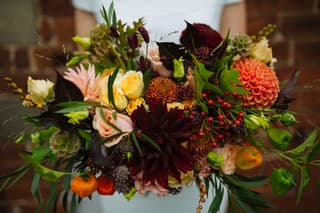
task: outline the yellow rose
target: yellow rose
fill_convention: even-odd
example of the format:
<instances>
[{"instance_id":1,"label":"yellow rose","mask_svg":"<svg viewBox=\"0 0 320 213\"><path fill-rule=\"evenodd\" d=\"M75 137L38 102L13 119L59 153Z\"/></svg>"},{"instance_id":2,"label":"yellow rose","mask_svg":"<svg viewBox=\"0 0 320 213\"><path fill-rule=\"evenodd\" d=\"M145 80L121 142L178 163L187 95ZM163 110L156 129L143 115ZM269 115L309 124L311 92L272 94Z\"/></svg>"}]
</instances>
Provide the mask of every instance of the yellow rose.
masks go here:
<instances>
[{"instance_id":1,"label":"yellow rose","mask_svg":"<svg viewBox=\"0 0 320 213\"><path fill-rule=\"evenodd\" d=\"M113 92L114 102L118 110L123 110L127 107L128 103L128 101L122 90L120 89L118 85L119 85L117 81L121 78L122 75L119 73L116 78L113 85ZM108 84L109 76L105 76L100 82L100 89L101 87L100 101L101 105L113 107L109 101L108 92Z\"/></svg>"},{"instance_id":2,"label":"yellow rose","mask_svg":"<svg viewBox=\"0 0 320 213\"><path fill-rule=\"evenodd\" d=\"M119 81L119 86L123 92L125 96L131 99L135 99L140 97L142 94L144 88L143 75L140 71L136 72L137 71L129 71L124 74L124 75Z\"/></svg>"},{"instance_id":3,"label":"yellow rose","mask_svg":"<svg viewBox=\"0 0 320 213\"><path fill-rule=\"evenodd\" d=\"M260 42L254 43L251 46L250 56L253 58L255 58L266 64L272 61L272 51L268 44L268 40L264 37L264 38L259 41Z\"/></svg>"},{"instance_id":4,"label":"yellow rose","mask_svg":"<svg viewBox=\"0 0 320 213\"><path fill-rule=\"evenodd\" d=\"M171 187L175 188L183 186L191 186L195 179L193 170L186 173L180 172L180 176L181 182L178 181L178 180L171 176L168 177L168 185Z\"/></svg>"},{"instance_id":5,"label":"yellow rose","mask_svg":"<svg viewBox=\"0 0 320 213\"><path fill-rule=\"evenodd\" d=\"M141 104L145 104L145 100L142 98L138 98L136 99L130 100L126 108L127 111L129 115L131 115L133 111L137 109Z\"/></svg>"}]
</instances>

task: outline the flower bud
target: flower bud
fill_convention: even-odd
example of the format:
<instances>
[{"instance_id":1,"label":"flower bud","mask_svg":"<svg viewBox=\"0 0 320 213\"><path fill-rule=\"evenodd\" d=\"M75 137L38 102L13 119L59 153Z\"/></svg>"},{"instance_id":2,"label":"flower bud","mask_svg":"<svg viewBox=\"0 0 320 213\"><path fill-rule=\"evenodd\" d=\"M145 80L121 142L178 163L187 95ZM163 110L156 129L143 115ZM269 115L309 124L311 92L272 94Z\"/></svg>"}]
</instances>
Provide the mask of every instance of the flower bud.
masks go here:
<instances>
[{"instance_id":1,"label":"flower bud","mask_svg":"<svg viewBox=\"0 0 320 213\"><path fill-rule=\"evenodd\" d=\"M296 123L296 119L295 119L294 115L288 112L284 112L286 113L282 114L280 119L281 123L288 127L289 126L290 126Z\"/></svg>"},{"instance_id":2,"label":"flower bud","mask_svg":"<svg viewBox=\"0 0 320 213\"><path fill-rule=\"evenodd\" d=\"M218 167L222 166L223 160L224 160L222 156L219 154L213 151L210 151L207 155L207 159L209 163L213 166Z\"/></svg>"},{"instance_id":3,"label":"flower bud","mask_svg":"<svg viewBox=\"0 0 320 213\"><path fill-rule=\"evenodd\" d=\"M183 60L182 56L179 60L175 59L173 59L174 70L173 73L173 77L177 79L182 79L185 75Z\"/></svg>"},{"instance_id":4,"label":"flower bud","mask_svg":"<svg viewBox=\"0 0 320 213\"><path fill-rule=\"evenodd\" d=\"M295 176L289 171L285 169L281 168L279 169L273 170L273 171L270 177L271 184L273 192L278 195L282 195L286 193L294 186L295 182Z\"/></svg>"},{"instance_id":5,"label":"flower bud","mask_svg":"<svg viewBox=\"0 0 320 213\"><path fill-rule=\"evenodd\" d=\"M91 41L89 37L85 37L75 36L72 39L72 40L80 45L83 50L88 50L91 46Z\"/></svg>"},{"instance_id":6,"label":"flower bud","mask_svg":"<svg viewBox=\"0 0 320 213\"><path fill-rule=\"evenodd\" d=\"M270 141L272 145L276 148L280 150L286 150L290 142L292 137L291 133L285 130L276 128L270 128L267 130L267 134Z\"/></svg>"},{"instance_id":7,"label":"flower bud","mask_svg":"<svg viewBox=\"0 0 320 213\"><path fill-rule=\"evenodd\" d=\"M136 49L138 46L138 40L137 33L134 33L132 34L127 37L128 45L129 45L131 49Z\"/></svg>"},{"instance_id":8,"label":"flower bud","mask_svg":"<svg viewBox=\"0 0 320 213\"><path fill-rule=\"evenodd\" d=\"M146 27L140 26L139 25L138 30L146 43L149 43L150 41L149 35L148 31L144 28Z\"/></svg>"},{"instance_id":9,"label":"flower bud","mask_svg":"<svg viewBox=\"0 0 320 213\"><path fill-rule=\"evenodd\" d=\"M114 26L111 26L110 29L111 35L115 38L119 38L120 35L119 34L117 30Z\"/></svg>"}]
</instances>

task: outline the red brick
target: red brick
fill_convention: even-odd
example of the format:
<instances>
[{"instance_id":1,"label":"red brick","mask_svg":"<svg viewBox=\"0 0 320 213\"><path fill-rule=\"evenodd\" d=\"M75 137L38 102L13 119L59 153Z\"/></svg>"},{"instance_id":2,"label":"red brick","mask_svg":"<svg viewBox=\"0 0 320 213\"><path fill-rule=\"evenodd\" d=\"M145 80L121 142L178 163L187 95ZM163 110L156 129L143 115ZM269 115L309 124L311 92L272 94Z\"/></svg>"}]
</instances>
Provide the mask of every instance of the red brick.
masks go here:
<instances>
[{"instance_id":1,"label":"red brick","mask_svg":"<svg viewBox=\"0 0 320 213\"><path fill-rule=\"evenodd\" d=\"M319 52L320 46L320 40L318 41L305 41L297 42L295 48L295 62L297 67L317 66L319 66L320 68L320 56Z\"/></svg>"},{"instance_id":2,"label":"red brick","mask_svg":"<svg viewBox=\"0 0 320 213\"><path fill-rule=\"evenodd\" d=\"M309 13L311 14L299 15L292 15L284 16L282 20L281 28L280 30L286 35L293 38L300 39L306 38L314 37L317 38L320 32L320 14L313 14Z\"/></svg>"},{"instance_id":3,"label":"red brick","mask_svg":"<svg viewBox=\"0 0 320 213\"><path fill-rule=\"evenodd\" d=\"M4 47L1 47L0 45L0 72L6 72L10 67L10 60L9 62L10 57L10 53L8 49Z\"/></svg>"},{"instance_id":4,"label":"red brick","mask_svg":"<svg viewBox=\"0 0 320 213\"><path fill-rule=\"evenodd\" d=\"M63 45L73 45L72 37L74 36L74 19L71 17L59 17L54 20L53 26L53 30L55 33L56 39L58 44Z\"/></svg>"},{"instance_id":5,"label":"red brick","mask_svg":"<svg viewBox=\"0 0 320 213\"><path fill-rule=\"evenodd\" d=\"M274 15L266 15L259 14L252 16L248 16L247 20L248 30L247 30L249 35L257 35L258 31L260 30L268 24L277 24L277 17Z\"/></svg>"},{"instance_id":6,"label":"red brick","mask_svg":"<svg viewBox=\"0 0 320 213\"><path fill-rule=\"evenodd\" d=\"M24 68L29 67L30 63L29 62L29 57L28 48L22 48L24 47L16 49L15 54L15 64L17 68Z\"/></svg>"},{"instance_id":7,"label":"red brick","mask_svg":"<svg viewBox=\"0 0 320 213\"><path fill-rule=\"evenodd\" d=\"M74 10L70 0L40 0L40 4L41 12L43 15L53 16L57 17L58 16L72 16L73 14L73 10Z\"/></svg>"},{"instance_id":8,"label":"red brick","mask_svg":"<svg viewBox=\"0 0 320 213\"><path fill-rule=\"evenodd\" d=\"M307 0L303 1L299 0L277 0L277 8L280 10L287 10L285 11L292 10L299 10L297 11L306 10L312 10L314 4L314 0Z\"/></svg>"},{"instance_id":9,"label":"red brick","mask_svg":"<svg viewBox=\"0 0 320 213\"><path fill-rule=\"evenodd\" d=\"M278 42L271 42L270 45L272 49L273 54L273 58L274 57L277 59L278 63L286 62L288 60L289 54L289 45L287 41L282 41Z\"/></svg>"},{"instance_id":10,"label":"red brick","mask_svg":"<svg viewBox=\"0 0 320 213\"><path fill-rule=\"evenodd\" d=\"M39 27L40 35L42 39L45 43L49 42L52 38L53 37L53 33L51 24L48 20L48 19L43 18L41 22Z\"/></svg>"}]
</instances>

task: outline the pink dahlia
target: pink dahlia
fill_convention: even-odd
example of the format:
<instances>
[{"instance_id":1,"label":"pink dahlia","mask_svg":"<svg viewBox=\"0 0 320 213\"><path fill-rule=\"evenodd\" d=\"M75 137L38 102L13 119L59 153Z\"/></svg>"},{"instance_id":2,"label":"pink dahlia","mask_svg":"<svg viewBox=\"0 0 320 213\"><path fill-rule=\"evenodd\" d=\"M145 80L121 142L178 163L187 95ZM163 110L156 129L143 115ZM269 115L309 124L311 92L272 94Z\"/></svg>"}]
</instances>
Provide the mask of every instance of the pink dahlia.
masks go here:
<instances>
[{"instance_id":1,"label":"pink dahlia","mask_svg":"<svg viewBox=\"0 0 320 213\"><path fill-rule=\"evenodd\" d=\"M85 69L81 63L79 68L78 66L74 69L68 68L68 72L64 73L64 78L69 81L76 85L80 90L82 94L84 97L84 101L89 102L99 102L100 100L99 93L100 95L100 88L96 85L98 85L99 78L100 77L95 75L95 70L94 65L89 65L88 69Z\"/></svg>"},{"instance_id":2,"label":"pink dahlia","mask_svg":"<svg viewBox=\"0 0 320 213\"><path fill-rule=\"evenodd\" d=\"M273 69L260 61L256 59L243 59L236 61L233 65L239 72L239 79L242 83L244 88L251 93L244 95L243 105L247 106L253 106L259 108L264 108L271 107L276 100L278 96L279 90L279 81Z\"/></svg>"}]
</instances>

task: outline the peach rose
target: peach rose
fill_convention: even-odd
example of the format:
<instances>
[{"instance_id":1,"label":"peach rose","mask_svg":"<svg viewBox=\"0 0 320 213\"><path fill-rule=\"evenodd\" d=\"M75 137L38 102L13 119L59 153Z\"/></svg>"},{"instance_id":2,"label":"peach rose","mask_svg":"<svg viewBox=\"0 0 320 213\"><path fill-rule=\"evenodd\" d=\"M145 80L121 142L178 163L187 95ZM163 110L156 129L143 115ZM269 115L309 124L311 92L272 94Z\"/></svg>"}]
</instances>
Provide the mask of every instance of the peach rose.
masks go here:
<instances>
[{"instance_id":1,"label":"peach rose","mask_svg":"<svg viewBox=\"0 0 320 213\"><path fill-rule=\"evenodd\" d=\"M131 118L123 114L119 113L117 113L113 110L111 110L103 108L99 108L97 107L95 111L95 115L93 121L93 128L97 130L102 138L107 138L113 136L117 134L122 133L122 134L115 138L111 140L109 140L105 142L105 146L110 147L119 143L124 136L129 134L133 129L133 124Z\"/></svg>"}]
</instances>

